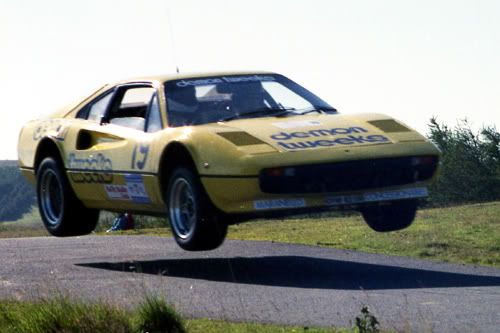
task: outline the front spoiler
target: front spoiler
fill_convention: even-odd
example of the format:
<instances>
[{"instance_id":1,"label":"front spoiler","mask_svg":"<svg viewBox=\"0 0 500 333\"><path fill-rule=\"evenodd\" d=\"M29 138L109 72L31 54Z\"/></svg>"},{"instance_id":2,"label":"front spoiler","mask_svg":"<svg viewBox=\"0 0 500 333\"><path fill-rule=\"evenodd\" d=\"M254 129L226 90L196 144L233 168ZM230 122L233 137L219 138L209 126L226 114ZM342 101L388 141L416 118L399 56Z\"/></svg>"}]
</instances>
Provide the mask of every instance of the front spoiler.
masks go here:
<instances>
[{"instance_id":1,"label":"front spoiler","mask_svg":"<svg viewBox=\"0 0 500 333\"><path fill-rule=\"evenodd\" d=\"M203 185L213 204L221 211L228 214L249 213L258 213L268 211L279 211L301 209L317 209L323 207L328 209L341 208L345 206L365 206L380 202L428 197L427 187L429 181L414 183L402 186L361 190L348 192L312 193L287 193L277 194L265 193L260 190L258 177L225 178L200 177Z\"/></svg>"},{"instance_id":2,"label":"front spoiler","mask_svg":"<svg viewBox=\"0 0 500 333\"><path fill-rule=\"evenodd\" d=\"M428 196L428 191L426 187L415 187L417 188L396 189L388 190L370 191L362 193L342 195L337 195L325 196L321 205L325 207L340 206L351 206L363 204L409 199L423 198ZM308 207L305 198L279 198L275 199L255 200L253 202L253 208L258 211L263 210L288 209L303 208Z\"/></svg>"},{"instance_id":3,"label":"front spoiler","mask_svg":"<svg viewBox=\"0 0 500 333\"><path fill-rule=\"evenodd\" d=\"M370 205L385 204L399 200L415 200L427 197L428 192L426 187L416 187L397 190L387 190L367 192L363 194L326 196L324 200L324 205L318 206L308 206L306 200L305 205L302 199L298 198L259 200L254 201L254 206L259 205L261 209L256 209L252 212L240 213L231 213L225 221L230 224L235 224L258 218L282 218L304 214L328 212L334 210L358 210Z\"/></svg>"},{"instance_id":4,"label":"front spoiler","mask_svg":"<svg viewBox=\"0 0 500 333\"><path fill-rule=\"evenodd\" d=\"M349 205L365 203L369 203L398 200L420 198L424 198L428 196L428 191L426 187L418 187L416 188L411 188L395 190L390 190L370 192L359 194L352 195L348 195L330 196L325 198L325 206Z\"/></svg>"}]
</instances>

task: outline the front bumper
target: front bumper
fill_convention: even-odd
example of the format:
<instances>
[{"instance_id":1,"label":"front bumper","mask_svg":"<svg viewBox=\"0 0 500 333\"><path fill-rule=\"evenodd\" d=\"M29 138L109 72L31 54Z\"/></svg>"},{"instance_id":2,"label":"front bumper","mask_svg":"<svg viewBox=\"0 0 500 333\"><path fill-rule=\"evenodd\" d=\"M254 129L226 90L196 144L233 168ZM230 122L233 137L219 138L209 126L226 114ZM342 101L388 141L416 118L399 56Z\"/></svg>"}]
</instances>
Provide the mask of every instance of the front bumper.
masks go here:
<instances>
[{"instance_id":1,"label":"front bumper","mask_svg":"<svg viewBox=\"0 0 500 333\"><path fill-rule=\"evenodd\" d=\"M379 202L420 198L428 197L427 182L414 183L403 186L335 193L295 194L277 194L263 193L260 189L258 177L236 178L230 178L202 177L202 182L210 198L216 207L224 212L232 214L259 213L267 211L294 210L307 209L309 210L350 206L360 206Z\"/></svg>"},{"instance_id":2,"label":"front bumper","mask_svg":"<svg viewBox=\"0 0 500 333\"><path fill-rule=\"evenodd\" d=\"M219 170L224 176L217 175L215 170L211 169L213 174L201 174L201 180L207 193L215 206L224 212L237 214L306 209L310 210L340 206L361 206L378 202L427 197L426 187L432 182L439 164L439 152L435 146L427 142L407 142L373 147L353 147L347 150L326 150L254 155L247 155L243 158L236 158L223 165L229 168Z\"/></svg>"}]
</instances>

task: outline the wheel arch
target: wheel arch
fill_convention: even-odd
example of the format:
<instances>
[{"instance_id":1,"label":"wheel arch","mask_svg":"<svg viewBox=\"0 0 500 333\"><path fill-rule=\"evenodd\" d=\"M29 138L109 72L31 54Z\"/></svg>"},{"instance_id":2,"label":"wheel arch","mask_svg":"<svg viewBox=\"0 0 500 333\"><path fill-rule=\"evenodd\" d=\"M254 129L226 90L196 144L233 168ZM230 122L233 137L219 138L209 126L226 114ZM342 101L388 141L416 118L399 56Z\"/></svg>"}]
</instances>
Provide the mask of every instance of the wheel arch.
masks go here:
<instances>
[{"instance_id":1,"label":"wheel arch","mask_svg":"<svg viewBox=\"0 0 500 333\"><path fill-rule=\"evenodd\" d=\"M160 186L162 193L166 191L170 177L175 168L181 166L187 167L197 174L198 172L194 159L191 153L187 147L183 143L177 142L172 142L165 147L161 156L158 171Z\"/></svg>"},{"instance_id":2,"label":"wheel arch","mask_svg":"<svg viewBox=\"0 0 500 333\"><path fill-rule=\"evenodd\" d=\"M46 137L41 140L37 147L35 155L34 166L35 173L37 173L39 167L44 158L50 157L54 158L59 165L64 168L64 165L61 152L59 146L50 138Z\"/></svg>"}]
</instances>

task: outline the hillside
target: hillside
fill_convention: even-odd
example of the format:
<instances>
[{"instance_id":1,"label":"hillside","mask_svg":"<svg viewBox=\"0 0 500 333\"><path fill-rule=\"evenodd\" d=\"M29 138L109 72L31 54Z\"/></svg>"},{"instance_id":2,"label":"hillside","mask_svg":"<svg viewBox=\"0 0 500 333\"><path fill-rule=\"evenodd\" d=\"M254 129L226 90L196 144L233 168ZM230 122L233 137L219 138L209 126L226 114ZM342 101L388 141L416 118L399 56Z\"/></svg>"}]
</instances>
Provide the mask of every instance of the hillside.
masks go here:
<instances>
[{"instance_id":1,"label":"hillside","mask_svg":"<svg viewBox=\"0 0 500 333\"><path fill-rule=\"evenodd\" d=\"M23 214L29 212L32 206L35 202L35 193L34 189L24 178L21 174L18 167L17 161L5 160L0 162L0 222L9 221L14 221L22 217Z\"/></svg>"},{"instance_id":2,"label":"hillside","mask_svg":"<svg viewBox=\"0 0 500 333\"><path fill-rule=\"evenodd\" d=\"M5 167L16 167L18 166L18 162L15 160L0 160L0 168Z\"/></svg>"}]
</instances>

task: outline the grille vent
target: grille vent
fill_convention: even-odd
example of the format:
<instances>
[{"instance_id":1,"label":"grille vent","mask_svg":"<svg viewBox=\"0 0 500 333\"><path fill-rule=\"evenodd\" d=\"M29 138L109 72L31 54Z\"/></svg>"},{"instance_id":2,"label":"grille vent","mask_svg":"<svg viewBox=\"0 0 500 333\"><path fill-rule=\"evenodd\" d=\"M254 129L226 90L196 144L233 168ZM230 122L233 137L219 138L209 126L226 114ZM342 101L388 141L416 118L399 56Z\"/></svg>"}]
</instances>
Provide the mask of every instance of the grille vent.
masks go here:
<instances>
[{"instance_id":1,"label":"grille vent","mask_svg":"<svg viewBox=\"0 0 500 333\"><path fill-rule=\"evenodd\" d=\"M237 146L244 146L255 145L264 144L266 143L256 138L245 132L241 131L242 132L226 132L216 133L220 136Z\"/></svg>"},{"instance_id":2,"label":"grille vent","mask_svg":"<svg viewBox=\"0 0 500 333\"><path fill-rule=\"evenodd\" d=\"M411 130L405 126L391 119L387 119L389 120L382 120L368 121L370 124L378 128L384 132L388 133L403 132L410 132Z\"/></svg>"}]
</instances>

